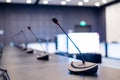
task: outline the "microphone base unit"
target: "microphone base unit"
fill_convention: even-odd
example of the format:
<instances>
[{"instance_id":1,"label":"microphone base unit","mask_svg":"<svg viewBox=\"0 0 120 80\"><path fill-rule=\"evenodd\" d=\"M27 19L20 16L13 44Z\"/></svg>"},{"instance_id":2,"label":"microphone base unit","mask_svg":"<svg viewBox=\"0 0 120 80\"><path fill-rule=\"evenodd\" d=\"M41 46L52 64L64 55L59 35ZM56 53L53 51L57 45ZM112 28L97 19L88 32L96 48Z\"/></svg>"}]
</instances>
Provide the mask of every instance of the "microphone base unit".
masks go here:
<instances>
[{"instance_id":1,"label":"microphone base unit","mask_svg":"<svg viewBox=\"0 0 120 80\"><path fill-rule=\"evenodd\" d=\"M75 74L90 75L93 75L97 73L98 67L98 65L94 63L89 62L85 62L85 64L84 64L81 62L74 62L76 61L72 62L71 63L68 67L68 71L69 69L70 73Z\"/></svg>"},{"instance_id":2,"label":"microphone base unit","mask_svg":"<svg viewBox=\"0 0 120 80\"><path fill-rule=\"evenodd\" d=\"M47 54L43 54L45 55L38 55L37 58L39 60L49 60L49 55Z\"/></svg>"},{"instance_id":3,"label":"microphone base unit","mask_svg":"<svg viewBox=\"0 0 120 80\"><path fill-rule=\"evenodd\" d=\"M25 50L23 51L27 50L27 48L23 48L22 46L22 50Z\"/></svg>"},{"instance_id":4,"label":"microphone base unit","mask_svg":"<svg viewBox=\"0 0 120 80\"><path fill-rule=\"evenodd\" d=\"M31 53L31 54L35 52L32 50L31 51L27 51L27 53Z\"/></svg>"},{"instance_id":5,"label":"microphone base unit","mask_svg":"<svg viewBox=\"0 0 120 80\"><path fill-rule=\"evenodd\" d=\"M82 62L81 63L80 62L71 62L71 64L68 66L68 69L71 73L75 73L75 74L87 74L88 75L88 74L91 75L91 74L94 74L97 73L97 70L98 70L98 65L94 63L91 63L91 62L86 62L84 60L83 56L82 56L81 52L75 43L73 42L73 40L68 36L68 34L66 33L65 30L61 27L61 25L58 23L58 20L55 18L52 19L53 22L59 26L60 28L65 34L67 37L73 44L75 47L79 52L82 58ZM82 62L83 62L83 63ZM85 62L85 63L84 62Z\"/></svg>"},{"instance_id":6,"label":"microphone base unit","mask_svg":"<svg viewBox=\"0 0 120 80\"><path fill-rule=\"evenodd\" d=\"M34 50L30 49L28 49L27 48L26 53L32 53L30 54L34 53Z\"/></svg>"}]
</instances>

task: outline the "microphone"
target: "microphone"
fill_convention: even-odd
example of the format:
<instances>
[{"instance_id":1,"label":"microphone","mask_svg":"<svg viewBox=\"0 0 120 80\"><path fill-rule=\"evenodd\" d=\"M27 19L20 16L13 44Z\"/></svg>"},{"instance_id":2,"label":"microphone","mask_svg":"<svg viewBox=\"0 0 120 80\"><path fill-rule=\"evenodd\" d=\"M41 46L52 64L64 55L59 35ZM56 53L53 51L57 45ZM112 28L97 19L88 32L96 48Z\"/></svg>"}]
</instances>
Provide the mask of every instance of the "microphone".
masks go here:
<instances>
[{"instance_id":1,"label":"microphone","mask_svg":"<svg viewBox=\"0 0 120 80\"><path fill-rule=\"evenodd\" d=\"M14 34L13 36L12 34L9 38L11 39L12 45L11 43L12 47L14 45L16 47L20 48L19 44L18 46L16 40L15 39L16 35Z\"/></svg>"},{"instance_id":2,"label":"microphone","mask_svg":"<svg viewBox=\"0 0 120 80\"><path fill-rule=\"evenodd\" d=\"M0 68L1 74L0 80L1 79L11 80L10 79L10 78L7 70Z\"/></svg>"},{"instance_id":3,"label":"microphone","mask_svg":"<svg viewBox=\"0 0 120 80\"><path fill-rule=\"evenodd\" d=\"M21 41L20 37L20 33L19 32L15 34L14 37L16 41L15 45L19 48L25 50L27 49L22 45L21 46L21 42L20 39Z\"/></svg>"},{"instance_id":4,"label":"microphone","mask_svg":"<svg viewBox=\"0 0 120 80\"><path fill-rule=\"evenodd\" d=\"M26 42L27 44L28 42L28 41L23 31L24 30L19 31L21 32Z\"/></svg>"},{"instance_id":5,"label":"microphone","mask_svg":"<svg viewBox=\"0 0 120 80\"><path fill-rule=\"evenodd\" d=\"M39 40L38 39L32 30L30 26L28 26L28 31L29 29L36 40L38 43Z\"/></svg>"},{"instance_id":6,"label":"microphone","mask_svg":"<svg viewBox=\"0 0 120 80\"><path fill-rule=\"evenodd\" d=\"M76 48L79 52L81 54L82 60L82 62L84 65L85 61L82 55L80 50L79 49L73 41L68 35L58 22L59 21L55 18L54 18L51 20L61 28L61 29L69 39L70 41L71 39L71 41Z\"/></svg>"},{"instance_id":7,"label":"microphone","mask_svg":"<svg viewBox=\"0 0 120 80\"><path fill-rule=\"evenodd\" d=\"M58 20L55 18L52 19L52 20L55 24L59 25Z\"/></svg>"},{"instance_id":8,"label":"microphone","mask_svg":"<svg viewBox=\"0 0 120 80\"><path fill-rule=\"evenodd\" d=\"M28 26L28 31L29 29L36 40L38 42L40 41L38 39L32 30L30 26ZM43 49L44 53L45 53L44 49L43 48L41 44L40 44L42 49Z\"/></svg>"},{"instance_id":9,"label":"microphone","mask_svg":"<svg viewBox=\"0 0 120 80\"><path fill-rule=\"evenodd\" d=\"M61 26L56 18L52 18L52 21L59 26L59 27L64 33L72 43L79 52L81 56L82 60L82 64L79 62L74 62L72 61L69 67L68 66L68 70L72 73L76 73L85 74L93 74L97 72L98 66L97 64L89 62L85 62L84 58L80 50L70 37L68 35L65 31Z\"/></svg>"},{"instance_id":10,"label":"microphone","mask_svg":"<svg viewBox=\"0 0 120 80\"><path fill-rule=\"evenodd\" d=\"M43 49L44 55L38 55L37 58L39 60L48 60L49 58L48 53L47 55L42 45L40 44L42 49ZM36 41L40 43L37 37L36 36L32 30L30 26L26 27L29 29L27 30L31 30L30 31L36 40Z\"/></svg>"},{"instance_id":11,"label":"microphone","mask_svg":"<svg viewBox=\"0 0 120 80\"><path fill-rule=\"evenodd\" d=\"M24 30L19 31L21 32L26 42L26 52L29 53L33 53L34 51L33 50L29 48L28 50L27 46L29 41L27 39L23 31Z\"/></svg>"},{"instance_id":12,"label":"microphone","mask_svg":"<svg viewBox=\"0 0 120 80\"><path fill-rule=\"evenodd\" d=\"M23 49L23 50L27 50L27 40L23 32L23 29L22 31L21 29L20 34L21 32L24 37L25 41L26 41L25 46Z\"/></svg>"}]
</instances>

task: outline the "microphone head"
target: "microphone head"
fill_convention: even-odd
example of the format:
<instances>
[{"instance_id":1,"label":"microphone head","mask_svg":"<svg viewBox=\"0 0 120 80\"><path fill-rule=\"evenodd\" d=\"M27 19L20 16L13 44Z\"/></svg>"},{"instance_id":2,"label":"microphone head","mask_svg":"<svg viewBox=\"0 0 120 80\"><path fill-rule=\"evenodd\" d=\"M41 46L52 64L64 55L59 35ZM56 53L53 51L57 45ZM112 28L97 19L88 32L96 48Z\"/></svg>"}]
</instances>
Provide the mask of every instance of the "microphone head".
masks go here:
<instances>
[{"instance_id":1,"label":"microphone head","mask_svg":"<svg viewBox=\"0 0 120 80\"><path fill-rule=\"evenodd\" d=\"M23 33L23 30L21 30L21 33Z\"/></svg>"},{"instance_id":2,"label":"microphone head","mask_svg":"<svg viewBox=\"0 0 120 80\"><path fill-rule=\"evenodd\" d=\"M31 27L30 26L26 27L30 30L31 30Z\"/></svg>"},{"instance_id":3,"label":"microphone head","mask_svg":"<svg viewBox=\"0 0 120 80\"><path fill-rule=\"evenodd\" d=\"M56 18L52 18L52 21L56 24L58 24L58 20Z\"/></svg>"}]
</instances>

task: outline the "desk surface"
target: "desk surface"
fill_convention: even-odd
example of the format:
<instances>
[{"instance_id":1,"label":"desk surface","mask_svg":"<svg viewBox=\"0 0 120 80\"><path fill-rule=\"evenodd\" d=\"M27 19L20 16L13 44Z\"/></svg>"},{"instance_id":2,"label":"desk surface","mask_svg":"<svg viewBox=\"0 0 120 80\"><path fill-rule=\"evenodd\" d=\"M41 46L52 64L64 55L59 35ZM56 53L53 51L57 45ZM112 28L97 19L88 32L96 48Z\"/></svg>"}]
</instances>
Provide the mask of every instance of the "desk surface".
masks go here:
<instances>
[{"instance_id":1,"label":"desk surface","mask_svg":"<svg viewBox=\"0 0 120 80\"><path fill-rule=\"evenodd\" d=\"M37 60L36 58L37 54L29 54L24 52L26 51L23 51L17 48L13 47L6 47L3 52L3 55L1 61L1 67L8 70L8 74L10 75L11 80L119 80L120 78L120 70L118 69L111 68L103 66L100 64L99 63L99 68L97 74L97 76L86 76L70 74L67 68L71 61L73 61L76 59L73 59L66 57L61 56L53 54L50 54L50 59L49 61Z\"/></svg>"}]
</instances>

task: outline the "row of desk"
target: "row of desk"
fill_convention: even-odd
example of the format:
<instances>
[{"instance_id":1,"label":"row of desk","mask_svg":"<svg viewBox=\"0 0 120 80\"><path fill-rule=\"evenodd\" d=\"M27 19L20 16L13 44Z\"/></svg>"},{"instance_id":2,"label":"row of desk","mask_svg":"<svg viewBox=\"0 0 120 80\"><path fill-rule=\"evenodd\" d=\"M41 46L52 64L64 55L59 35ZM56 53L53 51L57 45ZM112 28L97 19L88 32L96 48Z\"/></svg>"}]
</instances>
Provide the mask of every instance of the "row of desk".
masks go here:
<instances>
[{"instance_id":1,"label":"row of desk","mask_svg":"<svg viewBox=\"0 0 120 80\"><path fill-rule=\"evenodd\" d=\"M3 54L1 60L1 65L0 63L1 68L7 69L8 71L9 77L10 75L11 80L119 80L120 78L120 70L118 69L107 67L106 67L101 64L99 64L99 68L97 73L98 74L89 76L81 75L70 74L67 68L68 66L69 64L70 66L71 61L80 61L72 58L69 58L67 57L54 54L49 54L49 61L37 60L36 58L37 54L29 54L24 52L26 51L23 51L15 47L11 47L7 46L4 48Z\"/></svg>"}]
</instances>

